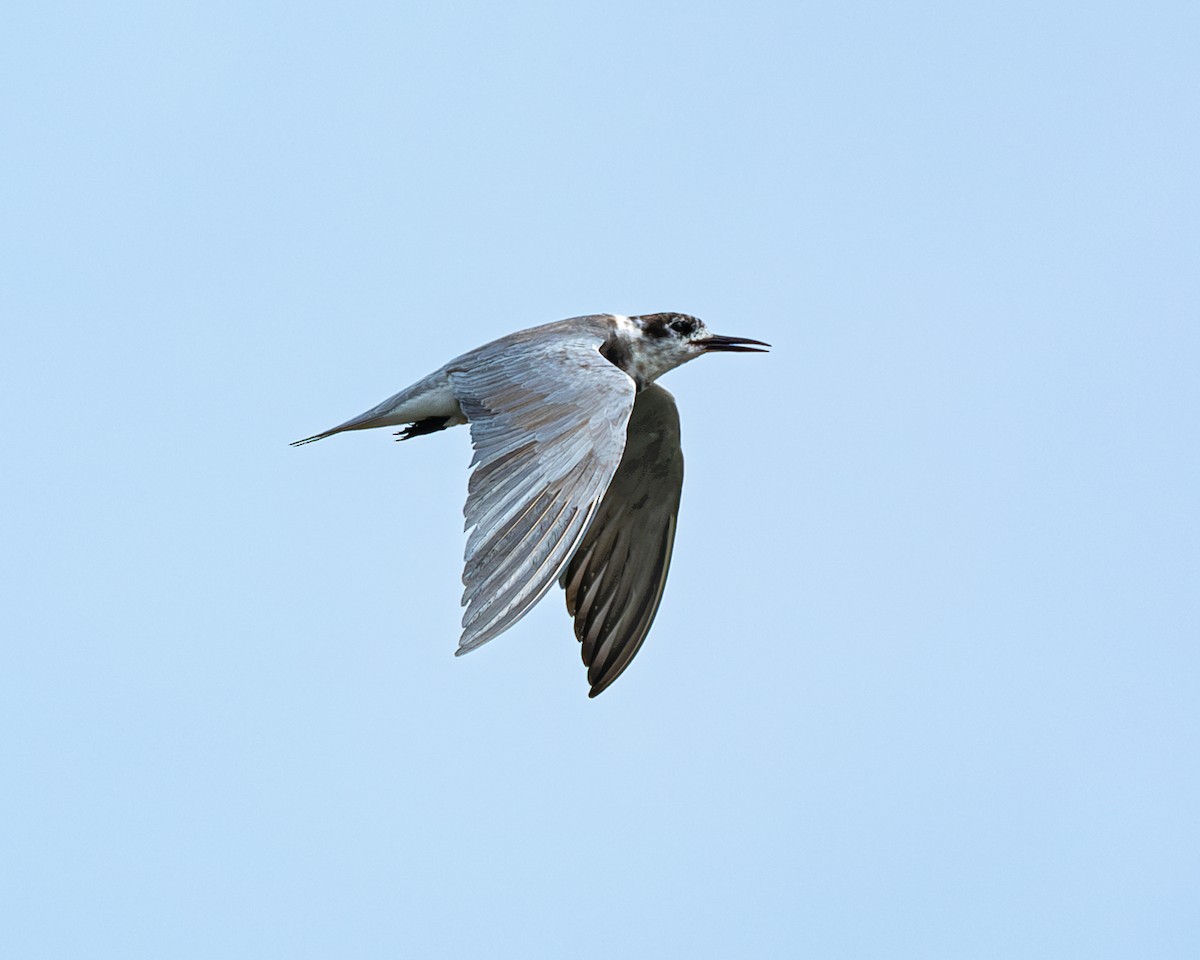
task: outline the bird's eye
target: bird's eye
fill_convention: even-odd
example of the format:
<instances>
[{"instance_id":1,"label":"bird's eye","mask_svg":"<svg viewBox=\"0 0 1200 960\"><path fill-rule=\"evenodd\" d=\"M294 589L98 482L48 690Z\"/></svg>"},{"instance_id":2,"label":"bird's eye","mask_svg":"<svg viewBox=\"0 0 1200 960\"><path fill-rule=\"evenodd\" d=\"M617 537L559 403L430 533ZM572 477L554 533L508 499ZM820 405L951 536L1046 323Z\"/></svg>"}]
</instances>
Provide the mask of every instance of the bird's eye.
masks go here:
<instances>
[{"instance_id":1,"label":"bird's eye","mask_svg":"<svg viewBox=\"0 0 1200 960\"><path fill-rule=\"evenodd\" d=\"M687 320L675 320L670 325L672 330L680 334L686 335L694 332L694 322Z\"/></svg>"}]
</instances>

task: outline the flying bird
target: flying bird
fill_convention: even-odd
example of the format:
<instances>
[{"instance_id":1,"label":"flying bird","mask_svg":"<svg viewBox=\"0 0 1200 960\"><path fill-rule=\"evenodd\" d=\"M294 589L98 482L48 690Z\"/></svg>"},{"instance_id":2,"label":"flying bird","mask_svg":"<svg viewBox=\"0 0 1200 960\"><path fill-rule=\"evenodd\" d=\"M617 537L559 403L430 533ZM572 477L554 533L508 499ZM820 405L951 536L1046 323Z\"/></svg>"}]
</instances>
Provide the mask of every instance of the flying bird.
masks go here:
<instances>
[{"instance_id":1,"label":"flying bird","mask_svg":"<svg viewBox=\"0 0 1200 960\"><path fill-rule=\"evenodd\" d=\"M465 554L462 634L456 656L474 650L518 622L557 581L564 590L594 698L625 670L643 643L660 605L671 557L683 476L678 414L673 396L654 382L664 373L708 352L765 352L762 341L711 334L699 319L677 312L636 316L601 314L572 318L511 334L467 353L355 418L291 445L298 446L351 430L408 425L395 436L405 440L469 423L474 453L464 513L469 534Z\"/></svg>"}]
</instances>

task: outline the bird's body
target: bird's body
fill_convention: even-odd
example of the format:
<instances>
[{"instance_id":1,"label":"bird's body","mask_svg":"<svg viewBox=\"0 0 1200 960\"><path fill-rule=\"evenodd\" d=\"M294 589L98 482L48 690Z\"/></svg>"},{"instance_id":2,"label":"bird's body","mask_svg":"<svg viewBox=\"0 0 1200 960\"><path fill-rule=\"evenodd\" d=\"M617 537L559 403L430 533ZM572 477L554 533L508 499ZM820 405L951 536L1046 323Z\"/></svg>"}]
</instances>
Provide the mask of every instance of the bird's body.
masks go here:
<instances>
[{"instance_id":1,"label":"bird's body","mask_svg":"<svg viewBox=\"0 0 1200 960\"><path fill-rule=\"evenodd\" d=\"M659 605L669 564L683 474L677 414L672 396L653 383L661 374L707 351L748 352L765 345L757 341L710 335L699 320L679 313L630 317L605 314L573 318L515 333L465 354L368 411L332 429L297 442L303 444L345 431L407 424L402 440L469 422L475 453L465 512L468 537L463 578L465 615L458 653L466 653L496 636L524 616L556 581L561 581L589 671L590 696L599 694L624 670L643 642Z\"/></svg>"}]
</instances>

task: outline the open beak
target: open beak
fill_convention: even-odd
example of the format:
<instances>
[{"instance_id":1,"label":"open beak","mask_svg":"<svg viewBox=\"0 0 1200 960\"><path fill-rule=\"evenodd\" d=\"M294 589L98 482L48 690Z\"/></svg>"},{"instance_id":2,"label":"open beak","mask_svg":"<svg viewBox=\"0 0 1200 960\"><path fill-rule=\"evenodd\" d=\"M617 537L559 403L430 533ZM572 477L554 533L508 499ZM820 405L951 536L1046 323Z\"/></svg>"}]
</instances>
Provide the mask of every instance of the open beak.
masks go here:
<instances>
[{"instance_id":1,"label":"open beak","mask_svg":"<svg viewBox=\"0 0 1200 960\"><path fill-rule=\"evenodd\" d=\"M768 352L763 349L771 345L761 341L744 338L711 335L699 342L706 352Z\"/></svg>"}]
</instances>

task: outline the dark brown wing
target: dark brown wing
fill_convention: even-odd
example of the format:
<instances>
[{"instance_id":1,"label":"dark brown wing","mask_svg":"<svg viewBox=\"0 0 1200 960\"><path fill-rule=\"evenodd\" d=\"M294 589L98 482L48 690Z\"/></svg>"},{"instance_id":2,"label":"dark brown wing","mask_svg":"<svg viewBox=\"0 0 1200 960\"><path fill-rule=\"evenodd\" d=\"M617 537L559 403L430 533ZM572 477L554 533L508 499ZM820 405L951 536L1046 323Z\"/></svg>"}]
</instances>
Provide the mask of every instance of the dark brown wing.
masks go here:
<instances>
[{"instance_id":1,"label":"dark brown wing","mask_svg":"<svg viewBox=\"0 0 1200 960\"><path fill-rule=\"evenodd\" d=\"M589 696L595 697L619 676L638 652L656 615L665 586L674 539L683 475L678 413L671 393L653 384L638 394L627 426L627 437L622 459L582 541L561 578L591 685Z\"/></svg>"}]
</instances>

